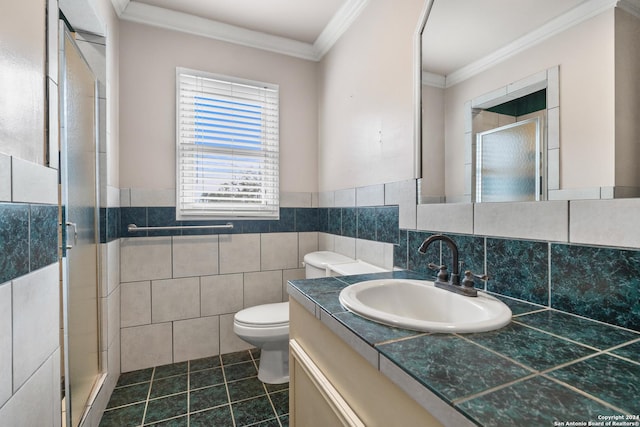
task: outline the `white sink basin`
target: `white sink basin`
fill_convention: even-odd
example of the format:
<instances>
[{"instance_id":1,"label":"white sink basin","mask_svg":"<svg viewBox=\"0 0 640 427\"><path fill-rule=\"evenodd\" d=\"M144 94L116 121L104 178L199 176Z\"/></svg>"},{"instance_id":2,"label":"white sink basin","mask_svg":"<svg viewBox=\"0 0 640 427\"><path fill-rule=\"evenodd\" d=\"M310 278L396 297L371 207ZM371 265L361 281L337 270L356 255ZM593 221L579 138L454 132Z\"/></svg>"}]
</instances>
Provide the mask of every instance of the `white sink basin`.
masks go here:
<instances>
[{"instance_id":1,"label":"white sink basin","mask_svg":"<svg viewBox=\"0 0 640 427\"><path fill-rule=\"evenodd\" d=\"M479 292L477 297L468 297L435 287L431 281L400 279L380 279L360 282L349 286L342 290L339 297L340 303L354 313L371 320L396 327L421 331L455 333L485 332L501 328L510 323L512 314L508 306L492 296Z\"/></svg>"}]
</instances>

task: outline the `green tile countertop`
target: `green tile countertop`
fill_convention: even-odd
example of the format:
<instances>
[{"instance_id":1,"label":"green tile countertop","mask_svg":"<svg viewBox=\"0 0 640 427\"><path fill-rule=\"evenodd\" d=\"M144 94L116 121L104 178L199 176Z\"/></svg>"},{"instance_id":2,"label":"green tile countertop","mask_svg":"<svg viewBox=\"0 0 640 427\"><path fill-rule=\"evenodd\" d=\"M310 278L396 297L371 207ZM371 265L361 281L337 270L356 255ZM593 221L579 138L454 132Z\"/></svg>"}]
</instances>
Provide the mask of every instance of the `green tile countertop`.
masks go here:
<instances>
[{"instance_id":1,"label":"green tile countertop","mask_svg":"<svg viewBox=\"0 0 640 427\"><path fill-rule=\"evenodd\" d=\"M339 302L339 293L345 286L365 280L391 278L426 279L412 272L398 272L289 281L288 293L381 372L447 425L514 426L597 426L640 426L640 333L631 331L516 300L500 297L513 311L513 320L509 325L496 331L468 334L442 334L418 332L391 327L367 320L348 311Z\"/></svg>"}]
</instances>

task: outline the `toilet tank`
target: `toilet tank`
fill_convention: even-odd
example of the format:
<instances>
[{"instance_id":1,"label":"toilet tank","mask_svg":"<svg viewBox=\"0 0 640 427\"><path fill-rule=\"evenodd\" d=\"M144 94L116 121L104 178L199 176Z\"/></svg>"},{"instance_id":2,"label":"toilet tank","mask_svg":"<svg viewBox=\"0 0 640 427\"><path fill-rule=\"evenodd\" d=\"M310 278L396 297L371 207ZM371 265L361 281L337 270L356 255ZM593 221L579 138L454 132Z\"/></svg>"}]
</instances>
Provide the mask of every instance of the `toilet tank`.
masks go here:
<instances>
[{"instance_id":1,"label":"toilet tank","mask_svg":"<svg viewBox=\"0 0 640 427\"><path fill-rule=\"evenodd\" d=\"M326 265L330 265L355 262L354 259L341 254L329 251L317 251L309 253L304 256L305 278L309 279L314 278L330 276L331 274Z\"/></svg>"}]
</instances>

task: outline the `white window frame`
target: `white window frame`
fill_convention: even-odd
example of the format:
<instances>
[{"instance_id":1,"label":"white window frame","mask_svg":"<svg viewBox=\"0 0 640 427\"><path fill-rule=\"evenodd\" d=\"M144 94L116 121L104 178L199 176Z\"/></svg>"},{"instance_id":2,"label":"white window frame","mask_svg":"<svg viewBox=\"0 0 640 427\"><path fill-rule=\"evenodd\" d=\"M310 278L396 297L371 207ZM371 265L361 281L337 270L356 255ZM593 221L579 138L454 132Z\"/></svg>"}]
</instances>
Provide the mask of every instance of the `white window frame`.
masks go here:
<instances>
[{"instance_id":1,"label":"white window frame","mask_svg":"<svg viewBox=\"0 0 640 427\"><path fill-rule=\"evenodd\" d=\"M249 219L279 219L279 85L176 67L176 220Z\"/></svg>"}]
</instances>

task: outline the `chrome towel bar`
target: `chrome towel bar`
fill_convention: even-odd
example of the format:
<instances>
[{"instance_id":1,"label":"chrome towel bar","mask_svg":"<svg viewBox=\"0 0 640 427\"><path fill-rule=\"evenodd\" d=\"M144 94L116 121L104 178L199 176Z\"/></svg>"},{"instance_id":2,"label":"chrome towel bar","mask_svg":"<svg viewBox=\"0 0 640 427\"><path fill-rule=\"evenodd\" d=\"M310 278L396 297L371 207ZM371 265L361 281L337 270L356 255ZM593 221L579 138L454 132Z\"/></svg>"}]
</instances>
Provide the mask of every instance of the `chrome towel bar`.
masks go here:
<instances>
[{"instance_id":1,"label":"chrome towel bar","mask_svg":"<svg viewBox=\"0 0 640 427\"><path fill-rule=\"evenodd\" d=\"M145 227L139 227L135 224L129 224L127 228L128 232L146 231L163 230L178 230L201 229L232 229L235 227L231 222L226 224L216 225L204 225L182 226L167 226Z\"/></svg>"}]
</instances>

